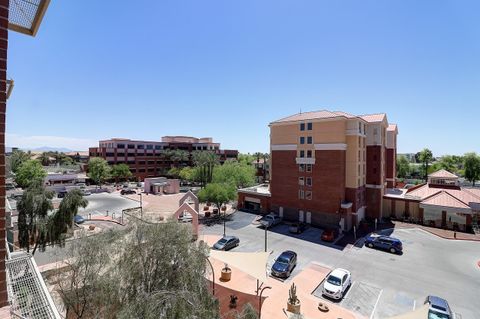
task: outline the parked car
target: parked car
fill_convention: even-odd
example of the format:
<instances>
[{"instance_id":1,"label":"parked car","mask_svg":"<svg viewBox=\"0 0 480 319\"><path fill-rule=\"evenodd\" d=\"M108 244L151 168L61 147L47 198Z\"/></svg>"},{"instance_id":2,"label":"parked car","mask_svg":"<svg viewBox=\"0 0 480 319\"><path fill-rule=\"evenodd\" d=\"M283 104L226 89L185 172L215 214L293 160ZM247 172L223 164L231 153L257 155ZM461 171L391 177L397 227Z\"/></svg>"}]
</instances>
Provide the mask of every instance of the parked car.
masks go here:
<instances>
[{"instance_id":1,"label":"parked car","mask_svg":"<svg viewBox=\"0 0 480 319\"><path fill-rule=\"evenodd\" d=\"M67 191L65 190L63 191L59 191L57 195L58 198L64 198L67 193Z\"/></svg>"},{"instance_id":2,"label":"parked car","mask_svg":"<svg viewBox=\"0 0 480 319\"><path fill-rule=\"evenodd\" d=\"M428 319L453 319L454 317L452 312L447 301L446 300L436 296L428 296L425 301L424 304L429 304L429 306Z\"/></svg>"},{"instance_id":3,"label":"parked car","mask_svg":"<svg viewBox=\"0 0 480 319\"><path fill-rule=\"evenodd\" d=\"M290 224L289 231L290 233L299 234L300 234L306 230L307 226L307 224L302 222L298 222L300 223L295 223L291 225Z\"/></svg>"},{"instance_id":4,"label":"parked car","mask_svg":"<svg viewBox=\"0 0 480 319\"><path fill-rule=\"evenodd\" d=\"M240 241L238 237L234 236L224 236L214 244L213 248L217 250L222 250L226 251L238 246Z\"/></svg>"},{"instance_id":5,"label":"parked car","mask_svg":"<svg viewBox=\"0 0 480 319\"><path fill-rule=\"evenodd\" d=\"M365 245L370 248L375 248L384 250L388 251L392 253L401 253L403 249L403 247L402 243L399 239L387 236L383 236L374 234L371 234L366 237L365 241Z\"/></svg>"},{"instance_id":6,"label":"parked car","mask_svg":"<svg viewBox=\"0 0 480 319\"><path fill-rule=\"evenodd\" d=\"M272 213L264 216L260 219L260 223L265 227L269 228L278 224L281 223L282 219L282 218Z\"/></svg>"},{"instance_id":7,"label":"parked car","mask_svg":"<svg viewBox=\"0 0 480 319\"><path fill-rule=\"evenodd\" d=\"M136 193L136 191L132 189L122 189L120 193L121 193L121 195L137 194Z\"/></svg>"},{"instance_id":8,"label":"parked car","mask_svg":"<svg viewBox=\"0 0 480 319\"><path fill-rule=\"evenodd\" d=\"M288 278L295 267L297 263L297 254L292 251L283 251L275 261L271 269L271 275L276 277L283 278Z\"/></svg>"},{"instance_id":9,"label":"parked car","mask_svg":"<svg viewBox=\"0 0 480 319\"><path fill-rule=\"evenodd\" d=\"M87 190L82 190L82 195L84 196L88 196L92 194L91 191Z\"/></svg>"},{"instance_id":10,"label":"parked car","mask_svg":"<svg viewBox=\"0 0 480 319\"><path fill-rule=\"evenodd\" d=\"M327 229L322 232L321 239L322 241L331 242L335 241L335 239L337 236L337 230L335 229Z\"/></svg>"},{"instance_id":11,"label":"parked car","mask_svg":"<svg viewBox=\"0 0 480 319\"><path fill-rule=\"evenodd\" d=\"M327 277L323 285L322 294L333 299L339 300L342 299L346 291L350 287L351 283L351 273L347 270L340 268L335 268Z\"/></svg>"},{"instance_id":12,"label":"parked car","mask_svg":"<svg viewBox=\"0 0 480 319\"><path fill-rule=\"evenodd\" d=\"M74 222L77 224L83 224L81 223L85 222L84 216L83 218L81 215L75 215L74 218Z\"/></svg>"}]
</instances>

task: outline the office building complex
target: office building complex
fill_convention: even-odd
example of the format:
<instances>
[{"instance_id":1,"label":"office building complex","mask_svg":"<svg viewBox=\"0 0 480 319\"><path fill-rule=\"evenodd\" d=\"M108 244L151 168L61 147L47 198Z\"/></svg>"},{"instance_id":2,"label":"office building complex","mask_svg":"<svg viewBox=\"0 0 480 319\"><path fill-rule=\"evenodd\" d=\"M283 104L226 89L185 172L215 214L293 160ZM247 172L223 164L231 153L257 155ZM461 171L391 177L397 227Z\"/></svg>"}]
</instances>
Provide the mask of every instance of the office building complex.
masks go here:
<instances>
[{"instance_id":1,"label":"office building complex","mask_svg":"<svg viewBox=\"0 0 480 319\"><path fill-rule=\"evenodd\" d=\"M238 156L238 150L221 150L219 143L213 142L212 138L198 138L182 136L164 136L161 141L143 141L117 138L100 141L98 147L89 148L89 157L102 157L111 165L124 163L128 165L133 175L137 180L142 181L148 177L154 177L165 175L171 167L188 166L192 165L192 153L196 151L211 151L217 154L221 163L229 159L236 159ZM184 151L175 153L176 150Z\"/></svg>"}]
</instances>

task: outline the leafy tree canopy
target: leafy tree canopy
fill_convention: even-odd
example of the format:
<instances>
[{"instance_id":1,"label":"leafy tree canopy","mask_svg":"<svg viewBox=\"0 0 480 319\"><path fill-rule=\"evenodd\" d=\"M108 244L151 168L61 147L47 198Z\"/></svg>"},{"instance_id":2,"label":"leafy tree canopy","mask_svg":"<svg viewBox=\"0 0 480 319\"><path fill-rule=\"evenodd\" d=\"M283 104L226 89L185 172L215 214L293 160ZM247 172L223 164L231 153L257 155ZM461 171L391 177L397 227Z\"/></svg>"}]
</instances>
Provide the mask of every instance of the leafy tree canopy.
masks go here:
<instances>
[{"instance_id":1,"label":"leafy tree canopy","mask_svg":"<svg viewBox=\"0 0 480 319\"><path fill-rule=\"evenodd\" d=\"M27 188L33 184L39 183L43 184L44 179L47 175L47 173L39 161L35 160L27 160L20 165L17 170L15 178L15 182L22 188Z\"/></svg>"},{"instance_id":2,"label":"leafy tree canopy","mask_svg":"<svg viewBox=\"0 0 480 319\"><path fill-rule=\"evenodd\" d=\"M88 175L96 184L101 185L104 181L110 177L111 169L106 160L102 159L103 158L94 157L89 160L88 165Z\"/></svg>"}]
</instances>

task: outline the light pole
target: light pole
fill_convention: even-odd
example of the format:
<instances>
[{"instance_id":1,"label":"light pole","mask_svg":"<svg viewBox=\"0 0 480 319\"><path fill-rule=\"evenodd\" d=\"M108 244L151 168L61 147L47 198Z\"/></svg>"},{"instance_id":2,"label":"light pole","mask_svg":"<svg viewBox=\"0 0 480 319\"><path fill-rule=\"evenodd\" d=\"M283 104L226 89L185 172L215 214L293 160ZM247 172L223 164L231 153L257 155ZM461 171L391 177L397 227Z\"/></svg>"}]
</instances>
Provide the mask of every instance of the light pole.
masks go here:
<instances>
[{"instance_id":1,"label":"light pole","mask_svg":"<svg viewBox=\"0 0 480 319\"><path fill-rule=\"evenodd\" d=\"M265 252L267 252L267 235L268 223L266 223L264 224L265 232Z\"/></svg>"},{"instance_id":2,"label":"light pole","mask_svg":"<svg viewBox=\"0 0 480 319\"><path fill-rule=\"evenodd\" d=\"M143 221L143 212L142 197L142 193L139 194L140 198L140 206L141 218Z\"/></svg>"},{"instance_id":3,"label":"light pole","mask_svg":"<svg viewBox=\"0 0 480 319\"><path fill-rule=\"evenodd\" d=\"M273 289L269 286L267 286L263 288L260 293L259 300L259 319L261 318L261 314L262 302L262 295L264 290L267 289Z\"/></svg>"},{"instance_id":4,"label":"light pole","mask_svg":"<svg viewBox=\"0 0 480 319\"><path fill-rule=\"evenodd\" d=\"M211 262L208 258L208 256L206 256L206 259L211 268L212 272L213 279L212 282L212 288L213 296L215 296L215 275L213 266Z\"/></svg>"},{"instance_id":5,"label":"light pole","mask_svg":"<svg viewBox=\"0 0 480 319\"><path fill-rule=\"evenodd\" d=\"M226 211L225 209L223 216L223 222L224 220L223 227L224 225L223 235L225 238L226 234Z\"/></svg>"}]
</instances>

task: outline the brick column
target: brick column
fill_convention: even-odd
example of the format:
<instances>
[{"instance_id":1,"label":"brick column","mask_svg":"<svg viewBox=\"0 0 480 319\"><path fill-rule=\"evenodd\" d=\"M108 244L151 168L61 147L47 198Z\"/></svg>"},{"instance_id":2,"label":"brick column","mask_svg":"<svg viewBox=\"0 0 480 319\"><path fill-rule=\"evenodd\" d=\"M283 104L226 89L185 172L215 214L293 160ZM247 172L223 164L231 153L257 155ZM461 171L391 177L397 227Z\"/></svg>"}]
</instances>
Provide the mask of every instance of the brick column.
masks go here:
<instances>
[{"instance_id":1,"label":"brick column","mask_svg":"<svg viewBox=\"0 0 480 319\"><path fill-rule=\"evenodd\" d=\"M0 307L8 305L8 298L6 282L6 266L5 268L6 250L5 239L6 239L5 216L5 142L6 98L6 82L7 78L6 74L7 64L8 31L9 0L0 0L0 89L0 171Z\"/></svg>"}]
</instances>

